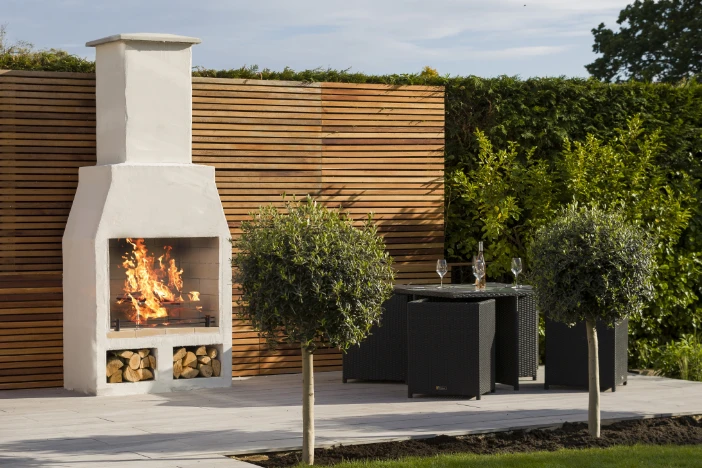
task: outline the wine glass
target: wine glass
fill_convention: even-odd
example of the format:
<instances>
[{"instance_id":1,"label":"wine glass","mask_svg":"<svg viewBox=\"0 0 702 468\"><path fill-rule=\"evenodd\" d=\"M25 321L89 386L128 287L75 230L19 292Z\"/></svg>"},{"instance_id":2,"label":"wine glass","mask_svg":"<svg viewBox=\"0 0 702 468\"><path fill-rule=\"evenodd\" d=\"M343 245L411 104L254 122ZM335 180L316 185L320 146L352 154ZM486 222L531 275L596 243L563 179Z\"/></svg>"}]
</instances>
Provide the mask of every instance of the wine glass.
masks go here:
<instances>
[{"instance_id":1,"label":"wine glass","mask_svg":"<svg viewBox=\"0 0 702 468\"><path fill-rule=\"evenodd\" d=\"M445 259L438 259L437 262L436 266L436 270L439 275L441 279L441 285L438 287L442 288L443 286L443 278L446 273L447 273L448 269L447 263Z\"/></svg>"},{"instance_id":2,"label":"wine glass","mask_svg":"<svg viewBox=\"0 0 702 468\"><path fill-rule=\"evenodd\" d=\"M512 272L515 276L515 284L514 288L519 289L520 287L518 281L518 276L522 271L522 262L521 258L512 258L511 266L511 270Z\"/></svg>"},{"instance_id":3,"label":"wine glass","mask_svg":"<svg viewBox=\"0 0 702 468\"><path fill-rule=\"evenodd\" d=\"M476 278L477 282L476 287L478 290L482 289L481 285L481 281L485 274L485 262L482 260L476 260L473 265L473 273Z\"/></svg>"}]
</instances>

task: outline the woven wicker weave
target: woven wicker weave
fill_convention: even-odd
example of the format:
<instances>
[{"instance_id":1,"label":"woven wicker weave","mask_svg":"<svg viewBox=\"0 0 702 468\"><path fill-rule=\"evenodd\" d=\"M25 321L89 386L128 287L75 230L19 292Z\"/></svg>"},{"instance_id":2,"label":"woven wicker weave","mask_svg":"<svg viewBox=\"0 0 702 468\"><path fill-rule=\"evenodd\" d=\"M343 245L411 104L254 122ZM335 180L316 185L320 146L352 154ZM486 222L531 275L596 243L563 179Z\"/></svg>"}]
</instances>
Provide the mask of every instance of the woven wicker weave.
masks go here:
<instances>
[{"instance_id":1,"label":"woven wicker weave","mask_svg":"<svg viewBox=\"0 0 702 468\"><path fill-rule=\"evenodd\" d=\"M383 304L384 311L381 319L380 326L374 326L371 330L371 334L359 345L350 347L343 357L343 366L342 377L344 382L350 379L405 382L407 369L407 308L408 296L401 294L396 294Z\"/></svg>"},{"instance_id":2,"label":"woven wicker weave","mask_svg":"<svg viewBox=\"0 0 702 468\"><path fill-rule=\"evenodd\" d=\"M588 375L588 347L584 322L578 323L573 328L546 318L546 361L545 388L552 386L566 386L587 388L589 384ZM601 390L611 389L615 392L618 385L626 385L627 373L628 320L612 328L599 321L597 325L599 365L600 369L600 386Z\"/></svg>"},{"instance_id":3,"label":"woven wicker weave","mask_svg":"<svg viewBox=\"0 0 702 468\"><path fill-rule=\"evenodd\" d=\"M451 285L440 288L433 286L407 286L397 285L394 292L411 295L413 299L428 297L432 301L471 302L489 299L496 299L496 382L513 386L514 390L519 390L519 377L530 377L535 381L539 362L538 337L538 325L539 317L534 298L534 290L529 288L515 289L508 287L493 286L481 291L476 291L473 285Z\"/></svg>"},{"instance_id":4,"label":"woven wicker weave","mask_svg":"<svg viewBox=\"0 0 702 468\"><path fill-rule=\"evenodd\" d=\"M407 304L408 348L408 395L410 399L414 394L435 395L454 395L481 398L481 394L495 390L495 300L468 303L464 302L441 302L422 299Z\"/></svg>"}]
</instances>

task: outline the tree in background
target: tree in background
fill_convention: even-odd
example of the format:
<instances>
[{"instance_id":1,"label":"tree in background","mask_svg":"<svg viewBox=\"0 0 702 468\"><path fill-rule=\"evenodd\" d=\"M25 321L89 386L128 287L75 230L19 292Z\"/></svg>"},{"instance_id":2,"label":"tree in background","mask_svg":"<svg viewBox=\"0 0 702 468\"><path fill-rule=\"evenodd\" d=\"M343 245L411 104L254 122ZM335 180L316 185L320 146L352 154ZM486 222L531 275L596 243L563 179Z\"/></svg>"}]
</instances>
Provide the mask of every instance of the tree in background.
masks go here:
<instances>
[{"instance_id":1,"label":"tree in background","mask_svg":"<svg viewBox=\"0 0 702 468\"><path fill-rule=\"evenodd\" d=\"M572 205L560 213L552 222L538 230L530 250L532 268L529 275L535 287L538 307L555 321L571 325L585 321L588 345L589 400L588 413L588 425L590 436L600 437L598 338L596 325L599 320L612 327L631 315L639 314L653 295L652 277L655 267L652 241L642 230L627 221L621 213L608 213L597 208L579 207Z\"/></svg>"},{"instance_id":2,"label":"tree in background","mask_svg":"<svg viewBox=\"0 0 702 468\"><path fill-rule=\"evenodd\" d=\"M253 327L261 333L273 348L280 339L301 345L303 373L303 462L311 465L314 461L314 409L313 356L319 339L343 350L364 340L373 324L379 323L382 303L391 296L394 276L389 256L370 215L359 229L348 216L338 210L327 209L309 197L305 202L287 202L285 213L272 206L262 207L252 220L242 223L242 235L236 246L238 252L232 261L236 269L235 279L241 286L241 317L251 321Z\"/></svg>"},{"instance_id":3,"label":"tree in background","mask_svg":"<svg viewBox=\"0 0 702 468\"><path fill-rule=\"evenodd\" d=\"M615 32L605 27L604 23L592 30L594 37L593 52L603 55L585 67L593 77L607 82L632 80L645 81L677 82L702 74L702 2L698 0L637 0L621 11L617 22L620 26L619 31Z\"/></svg>"}]
</instances>

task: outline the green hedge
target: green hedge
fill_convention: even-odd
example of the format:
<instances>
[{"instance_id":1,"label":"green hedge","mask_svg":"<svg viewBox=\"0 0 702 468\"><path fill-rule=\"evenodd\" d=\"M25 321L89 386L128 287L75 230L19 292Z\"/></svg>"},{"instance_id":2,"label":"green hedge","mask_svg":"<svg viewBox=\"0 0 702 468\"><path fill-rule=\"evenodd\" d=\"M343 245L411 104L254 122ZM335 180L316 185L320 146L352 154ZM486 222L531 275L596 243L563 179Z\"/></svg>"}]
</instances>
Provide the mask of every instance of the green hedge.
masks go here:
<instances>
[{"instance_id":1,"label":"green hedge","mask_svg":"<svg viewBox=\"0 0 702 468\"><path fill-rule=\"evenodd\" d=\"M566 138L581 142L589 133L603 141L612 140L616 128L625 128L633 115L640 116L644 129L649 132L658 128L666 148L656 163L665 170L673 187L681 180L680 172L684 170L698 185L697 199L702 201L699 182L702 177L702 85L693 81L679 85L642 83L606 84L591 79L537 78L524 80L505 76L494 78L433 76L429 74L375 75L321 69L298 72L288 69L278 72L250 67L228 70L195 69L193 76L317 82L335 82L442 85L446 90L446 173L457 170L467 172L476 168L478 149L476 130L481 130L497 150L509 148L508 142L516 142L525 152L533 148L533 159L553 164L560 157ZM692 218L677 245L669 246L669 261L663 268L679 272L680 287L660 288L659 294L670 294L670 307L662 311L652 307L644 327L633 330L642 349L636 351L634 364L647 365L651 348L694 332L702 323L702 289L698 254L702 254L702 209L698 202ZM471 254L470 246L477 241L475 231L480 232L480 220L465 219L467 213L475 213L475 206L459 197L446 205L446 250L451 259L466 259ZM47 70L92 71L92 63L63 56L46 58ZM39 69L44 59L23 62L0 56L0 68ZM681 306L680 293L691 299ZM678 265L678 257L692 264ZM465 224L475 224L469 230Z\"/></svg>"}]
</instances>

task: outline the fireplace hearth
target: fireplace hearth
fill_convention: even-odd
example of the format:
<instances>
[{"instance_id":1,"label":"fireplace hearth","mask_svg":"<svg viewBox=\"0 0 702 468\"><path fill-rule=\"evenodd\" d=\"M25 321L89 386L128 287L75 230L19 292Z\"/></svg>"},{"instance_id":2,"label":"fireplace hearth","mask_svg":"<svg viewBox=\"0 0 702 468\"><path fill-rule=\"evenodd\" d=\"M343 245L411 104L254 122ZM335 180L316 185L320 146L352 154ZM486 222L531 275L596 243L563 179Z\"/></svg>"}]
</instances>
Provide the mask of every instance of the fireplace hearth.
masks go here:
<instances>
[{"instance_id":1,"label":"fireplace hearth","mask_svg":"<svg viewBox=\"0 0 702 468\"><path fill-rule=\"evenodd\" d=\"M192 121L191 48L200 39L163 34L122 34L87 43L96 48L96 107L97 165L80 168L78 187L63 237L64 356L64 387L93 395L149 393L231 386L232 295L229 229L216 186L214 167L192 164ZM217 370L203 357L185 373L209 378L174 378L174 349L217 350ZM145 354L138 363L133 352Z\"/></svg>"}]
</instances>

